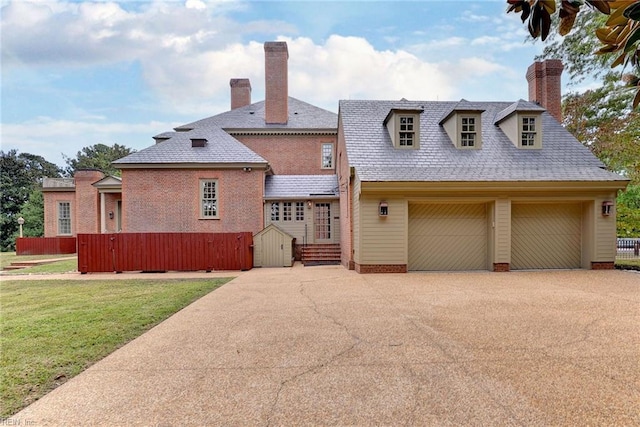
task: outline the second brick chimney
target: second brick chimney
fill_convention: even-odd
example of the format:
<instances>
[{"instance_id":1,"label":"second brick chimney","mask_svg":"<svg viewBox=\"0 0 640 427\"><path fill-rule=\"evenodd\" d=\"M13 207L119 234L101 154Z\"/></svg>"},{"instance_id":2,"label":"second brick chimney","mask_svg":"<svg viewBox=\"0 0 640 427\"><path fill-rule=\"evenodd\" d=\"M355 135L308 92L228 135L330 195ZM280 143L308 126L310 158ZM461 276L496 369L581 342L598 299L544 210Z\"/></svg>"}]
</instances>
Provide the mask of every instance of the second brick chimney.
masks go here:
<instances>
[{"instance_id":1,"label":"second brick chimney","mask_svg":"<svg viewBox=\"0 0 640 427\"><path fill-rule=\"evenodd\" d=\"M288 120L288 51L286 42L265 42L264 46L265 54L265 122L268 124L286 124Z\"/></svg>"},{"instance_id":2,"label":"second brick chimney","mask_svg":"<svg viewBox=\"0 0 640 427\"><path fill-rule=\"evenodd\" d=\"M231 93L231 110L241 107L246 106L251 104L251 85L249 79L243 78L236 78L230 80Z\"/></svg>"},{"instance_id":3,"label":"second brick chimney","mask_svg":"<svg viewBox=\"0 0 640 427\"><path fill-rule=\"evenodd\" d=\"M527 70L526 77L528 82L529 96L529 101L538 103L560 122L562 122L561 89L561 76L563 69L562 61L557 59L548 59L542 62L535 62Z\"/></svg>"}]
</instances>

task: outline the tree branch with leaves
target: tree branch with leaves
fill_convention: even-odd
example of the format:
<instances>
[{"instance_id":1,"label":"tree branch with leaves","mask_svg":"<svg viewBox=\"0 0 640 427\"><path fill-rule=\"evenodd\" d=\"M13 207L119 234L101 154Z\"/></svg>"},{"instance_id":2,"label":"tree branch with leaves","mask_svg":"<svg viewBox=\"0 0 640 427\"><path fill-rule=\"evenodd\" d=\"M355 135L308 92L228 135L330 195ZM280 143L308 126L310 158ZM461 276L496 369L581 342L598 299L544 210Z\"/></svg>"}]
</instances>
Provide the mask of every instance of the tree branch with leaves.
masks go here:
<instances>
[{"instance_id":1,"label":"tree branch with leaves","mask_svg":"<svg viewBox=\"0 0 640 427\"><path fill-rule=\"evenodd\" d=\"M584 13L584 6L597 11L601 14L609 17L601 26L594 31L600 42L601 47L592 53L596 55L603 55L614 54L615 58L611 63L612 69L619 66L631 68L630 72L622 76L622 80L627 86L635 89L635 95L632 102L632 108L636 109L640 107L640 0L560 0L507 0L508 6L507 13L512 12L519 13L524 24L526 22L531 37L545 41L550 33L554 20L558 21L557 25L558 33L564 37L572 31L580 13Z\"/></svg>"}]
</instances>

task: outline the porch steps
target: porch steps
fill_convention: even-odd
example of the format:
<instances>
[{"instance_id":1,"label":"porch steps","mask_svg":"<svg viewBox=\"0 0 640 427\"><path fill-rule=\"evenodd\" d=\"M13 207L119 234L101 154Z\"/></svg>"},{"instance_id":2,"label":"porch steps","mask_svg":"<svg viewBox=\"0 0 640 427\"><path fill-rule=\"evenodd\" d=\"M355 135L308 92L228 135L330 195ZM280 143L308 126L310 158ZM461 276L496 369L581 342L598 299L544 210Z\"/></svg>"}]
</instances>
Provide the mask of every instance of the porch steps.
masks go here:
<instances>
[{"instance_id":1,"label":"porch steps","mask_svg":"<svg viewBox=\"0 0 640 427\"><path fill-rule=\"evenodd\" d=\"M327 265L336 265L340 264L341 258L341 251L340 244L312 244L302 247L302 262L304 266Z\"/></svg>"}]
</instances>

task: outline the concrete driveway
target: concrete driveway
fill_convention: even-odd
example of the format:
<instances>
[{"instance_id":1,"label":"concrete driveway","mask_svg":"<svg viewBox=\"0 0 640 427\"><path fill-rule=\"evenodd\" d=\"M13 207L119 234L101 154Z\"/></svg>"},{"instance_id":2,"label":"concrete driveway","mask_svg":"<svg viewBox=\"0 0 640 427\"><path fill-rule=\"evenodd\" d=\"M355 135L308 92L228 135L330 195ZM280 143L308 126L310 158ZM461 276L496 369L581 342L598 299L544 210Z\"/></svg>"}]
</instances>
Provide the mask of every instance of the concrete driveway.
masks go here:
<instances>
[{"instance_id":1,"label":"concrete driveway","mask_svg":"<svg viewBox=\"0 0 640 427\"><path fill-rule=\"evenodd\" d=\"M267 426L290 425L640 425L640 274L620 271L582 271L360 275L338 267L296 267L289 269L254 269L198 301L49 394L10 419L23 425Z\"/></svg>"}]
</instances>

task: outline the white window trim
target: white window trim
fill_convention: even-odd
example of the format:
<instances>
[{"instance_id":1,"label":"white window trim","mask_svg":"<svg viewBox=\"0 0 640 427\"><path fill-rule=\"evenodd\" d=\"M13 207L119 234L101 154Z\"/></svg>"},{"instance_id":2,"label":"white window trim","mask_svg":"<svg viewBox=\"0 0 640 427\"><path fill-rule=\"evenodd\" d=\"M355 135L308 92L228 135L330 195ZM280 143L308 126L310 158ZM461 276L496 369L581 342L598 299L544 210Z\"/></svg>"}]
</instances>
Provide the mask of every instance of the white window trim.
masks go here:
<instances>
[{"instance_id":1,"label":"white window trim","mask_svg":"<svg viewBox=\"0 0 640 427\"><path fill-rule=\"evenodd\" d=\"M322 143L321 146L321 169L334 169L335 161L335 148L334 143ZM328 166L325 165L325 147L328 147L326 146L330 146L331 150L331 154L330 165Z\"/></svg>"},{"instance_id":2,"label":"white window trim","mask_svg":"<svg viewBox=\"0 0 640 427\"><path fill-rule=\"evenodd\" d=\"M283 201L281 205L282 210L281 211L282 222L293 222L294 218L294 212L295 206L293 202L289 201Z\"/></svg>"},{"instance_id":3,"label":"white window trim","mask_svg":"<svg viewBox=\"0 0 640 427\"><path fill-rule=\"evenodd\" d=\"M457 132L457 141L456 147L460 149L467 150L481 149L482 144L481 123L481 114L458 114L457 116L459 133ZM464 130L463 119L474 119L474 131L472 132ZM474 134L474 145L471 146L467 145L468 146L463 145L463 134Z\"/></svg>"},{"instance_id":4,"label":"white window trim","mask_svg":"<svg viewBox=\"0 0 640 427\"><path fill-rule=\"evenodd\" d=\"M218 179L200 179L199 182L199 219L208 220L213 220L220 219L220 195ZM204 187L205 183L215 183L215 199L213 199L215 203L216 213L215 215L204 215Z\"/></svg>"},{"instance_id":5,"label":"white window trim","mask_svg":"<svg viewBox=\"0 0 640 427\"><path fill-rule=\"evenodd\" d=\"M303 201L296 201L294 204L294 211L295 209L294 216L294 221L299 222L304 222L305 220L305 202ZM301 212L301 214L302 215L298 215L298 212ZM301 207L301 209L300 210L297 208ZM299 218L301 216L300 220Z\"/></svg>"},{"instance_id":6,"label":"white window trim","mask_svg":"<svg viewBox=\"0 0 640 427\"><path fill-rule=\"evenodd\" d=\"M270 222L280 222L281 220L280 202L278 201L272 201L270 205L270 210L269 214Z\"/></svg>"},{"instance_id":7,"label":"white window trim","mask_svg":"<svg viewBox=\"0 0 640 427\"><path fill-rule=\"evenodd\" d=\"M518 116L518 131L517 135L518 141L518 147L521 149L541 149L541 116L538 115L524 114ZM533 145L523 145L523 139L522 137L524 133L530 134L534 134ZM534 119L534 131L529 130L525 131L524 127L524 123L526 119Z\"/></svg>"},{"instance_id":8,"label":"white window trim","mask_svg":"<svg viewBox=\"0 0 640 427\"><path fill-rule=\"evenodd\" d=\"M396 117L396 147L402 149L416 149L419 145L419 116L416 114L406 114L398 113ZM413 120L412 127L412 131L402 130L401 127L401 120L404 118L410 118ZM411 145L401 145L401 134L410 132L413 136Z\"/></svg>"},{"instance_id":9,"label":"white window trim","mask_svg":"<svg viewBox=\"0 0 640 427\"><path fill-rule=\"evenodd\" d=\"M57 230L57 236L69 236L73 235L72 213L71 208L71 201L57 201L56 206ZM61 232L61 221L62 219L60 215L60 208L62 204L68 205L69 210L68 208L69 218L63 218L69 220L69 232L65 233Z\"/></svg>"}]
</instances>

